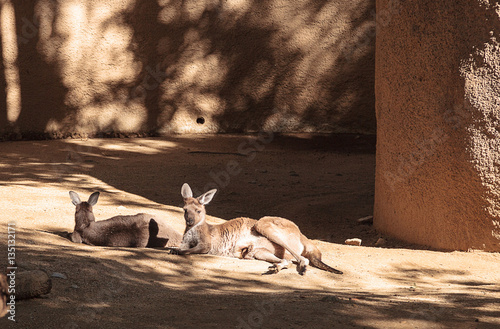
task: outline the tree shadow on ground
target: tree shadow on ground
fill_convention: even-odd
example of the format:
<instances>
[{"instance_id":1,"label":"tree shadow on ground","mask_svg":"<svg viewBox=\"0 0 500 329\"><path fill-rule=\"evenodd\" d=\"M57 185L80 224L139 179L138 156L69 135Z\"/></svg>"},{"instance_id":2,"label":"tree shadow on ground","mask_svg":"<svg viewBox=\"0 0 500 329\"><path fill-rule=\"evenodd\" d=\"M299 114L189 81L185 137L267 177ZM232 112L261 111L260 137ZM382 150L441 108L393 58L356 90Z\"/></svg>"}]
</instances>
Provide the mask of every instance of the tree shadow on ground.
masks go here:
<instances>
[{"instance_id":1,"label":"tree shadow on ground","mask_svg":"<svg viewBox=\"0 0 500 329\"><path fill-rule=\"evenodd\" d=\"M360 278L332 276L332 281L312 286L297 274L284 271L271 278L252 271L262 263L240 260L242 267L223 269L231 264L227 259L207 256L193 256L187 257L168 255L162 249L104 248L73 244L61 238L31 230L20 229L17 233L17 254L19 270L43 269L49 273L63 273L68 279L52 278L53 288L48 298L40 298L17 302L17 326L24 328L34 327L70 328L111 326L132 327L139 325L145 328L184 327L204 326L209 328L222 326L247 327L293 327L340 328L350 327L381 328L424 326L486 327L497 323L499 312L491 308L500 292L497 284L464 280L450 282L467 288L486 285L488 289L466 294L442 291L432 293L405 291L393 287L383 291L370 291L357 286ZM449 275L456 277L467 276L466 272L413 268L403 266L379 275L384 278L408 279L416 282L417 286L425 285L430 277L441 279ZM350 290L338 284L346 280ZM316 277L314 273L307 273L312 279ZM4 232L7 225L1 224L1 228ZM5 250L6 245L0 245L0 249ZM4 317L0 323L8 323ZM280 275L286 279L276 280Z\"/></svg>"}]
</instances>

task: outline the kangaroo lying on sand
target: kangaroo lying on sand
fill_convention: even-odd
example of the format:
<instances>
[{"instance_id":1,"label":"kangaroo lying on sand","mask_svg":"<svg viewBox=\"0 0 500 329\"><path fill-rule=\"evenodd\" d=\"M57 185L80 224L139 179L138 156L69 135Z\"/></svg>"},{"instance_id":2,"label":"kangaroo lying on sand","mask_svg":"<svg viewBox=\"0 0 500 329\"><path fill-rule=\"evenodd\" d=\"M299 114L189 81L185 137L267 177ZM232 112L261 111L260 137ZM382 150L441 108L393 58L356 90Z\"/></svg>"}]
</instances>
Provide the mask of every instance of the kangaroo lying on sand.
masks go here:
<instances>
[{"instance_id":1,"label":"kangaroo lying on sand","mask_svg":"<svg viewBox=\"0 0 500 329\"><path fill-rule=\"evenodd\" d=\"M74 231L71 235L71 240L76 243L85 243L90 245L103 246L126 247L178 247L182 239L181 234L176 231L169 225L162 220L152 215L142 213L128 216L116 216L109 219L96 222L92 208L98 201L99 192L94 192L89 198L88 202L82 202L77 193L70 191L69 193L73 204L76 206Z\"/></svg>"},{"instance_id":2,"label":"kangaroo lying on sand","mask_svg":"<svg viewBox=\"0 0 500 329\"><path fill-rule=\"evenodd\" d=\"M274 264L268 268L270 273L277 273L282 269L288 267L293 257L296 261L298 273L302 275L306 272L306 268L309 263L320 269L338 274L343 273L321 262L321 253L314 243L302 234L297 225L286 219L278 217L264 217L257 221L249 218L237 218L218 225L209 225L205 219L206 214L205 205L211 201L217 190L213 189L196 198L193 197L192 191L188 184L183 184L181 194L184 199L184 215L186 226L182 242L178 254L208 254L238 258L262 260Z\"/></svg>"}]
</instances>

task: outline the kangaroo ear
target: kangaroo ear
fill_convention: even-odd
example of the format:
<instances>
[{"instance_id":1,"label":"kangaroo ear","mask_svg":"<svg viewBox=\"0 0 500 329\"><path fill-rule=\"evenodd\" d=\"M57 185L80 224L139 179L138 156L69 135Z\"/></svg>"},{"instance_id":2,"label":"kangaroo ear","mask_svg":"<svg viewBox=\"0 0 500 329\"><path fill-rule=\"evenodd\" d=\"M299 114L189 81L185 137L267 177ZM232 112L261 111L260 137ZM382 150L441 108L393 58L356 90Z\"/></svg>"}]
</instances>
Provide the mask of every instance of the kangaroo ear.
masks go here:
<instances>
[{"instance_id":1,"label":"kangaroo ear","mask_svg":"<svg viewBox=\"0 0 500 329\"><path fill-rule=\"evenodd\" d=\"M72 201L72 202L75 206L81 203L81 201L77 193L73 191L70 191L69 194Z\"/></svg>"},{"instance_id":2,"label":"kangaroo ear","mask_svg":"<svg viewBox=\"0 0 500 329\"><path fill-rule=\"evenodd\" d=\"M184 199L190 198L193 197L193 193L190 187L187 183L184 183L181 189L181 194Z\"/></svg>"},{"instance_id":3,"label":"kangaroo ear","mask_svg":"<svg viewBox=\"0 0 500 329\"><path fill-rule=\"evenodd\" d=\"M97 203L99 196L100 193L98 192L94 192L94 194L93 192L89 198L88 203L92 206L93 206Z\"/></svg>"},{"instance_id":4,"label":"kangaroo ear","mask_svg":"<svg viewBox=\"0 0 500 329\"><path fill-rule=\"evenodd\" d=\"M200 203L204 205L208 204L212 199L217 191L217 189L213 189L205 193L197 198Z\"/></svg>"}]
</instances>

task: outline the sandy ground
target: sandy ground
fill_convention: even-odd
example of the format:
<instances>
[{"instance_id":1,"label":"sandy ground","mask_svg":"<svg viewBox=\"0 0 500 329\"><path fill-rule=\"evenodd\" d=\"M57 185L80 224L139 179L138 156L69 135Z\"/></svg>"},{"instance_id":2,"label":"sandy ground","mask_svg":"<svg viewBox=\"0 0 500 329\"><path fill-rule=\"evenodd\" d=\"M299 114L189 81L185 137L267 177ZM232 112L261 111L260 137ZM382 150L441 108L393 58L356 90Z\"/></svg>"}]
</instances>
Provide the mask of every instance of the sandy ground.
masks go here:
<instances>
[{"instance_id":1,"label":"sandy ground","mask_svg":"<svg viewBox=\"0 0 500 329\"><path fill-rule=\"evenodd\" d=\"M347 135L327 136L193 136L141 139L107 139L10 142L0 143L0 243L5 256L0 257L5 267L7 222L16 222L16 257L20 271L41 268L51 275L53 287L50 294L35 299L20 301L16 304L16 324L1 318L0 327L31 328L341 328L500 328L500 254L478 252L439 252L389 240L384 247L373 247L380 235L369 225L359 225L355 219L372 214L375 158L373 138ZM188 256L169 255L165 250L97 247L75 244L65 238L74 226L74 209L67 192L72 189L85 198L93 191L101 191L101 198L93 210L98 220L121 214L147 212L164 216L181 232L185 229L181 211L180 187L187 181L197 194L214 187L220 189L206 211L214 222L241 216L256 218L266 215L277 215L294 220L308 237L316 240L326 263L344 271L344 275L337 275L310 268L304 277L291 268L274 275L265 275L268 265L262 262L200 255ZM342 244L346 238L362 238L362 247Z\"/></svg>"}]
</instances>

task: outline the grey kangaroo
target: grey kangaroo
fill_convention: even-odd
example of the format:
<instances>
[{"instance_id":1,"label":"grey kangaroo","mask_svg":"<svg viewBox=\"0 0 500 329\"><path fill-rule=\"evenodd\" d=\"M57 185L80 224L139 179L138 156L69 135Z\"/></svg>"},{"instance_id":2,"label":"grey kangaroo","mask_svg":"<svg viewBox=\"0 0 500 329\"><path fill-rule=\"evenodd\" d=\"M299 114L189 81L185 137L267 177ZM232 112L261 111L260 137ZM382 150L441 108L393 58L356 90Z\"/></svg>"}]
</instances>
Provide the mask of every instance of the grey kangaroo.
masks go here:
<instances>
[{"instance_id":1,"label":"grey kangaroo","mask_svg":"<svg viewBox=\"0 0 500 329\"><path fill-rule=\"evenodd\" d=\"M102 246L125 247L178 247L182 239L181 234L176 231L169 225L162 220L152 215L141 213L135 215L123 216L117 216L104 220L96 222L94 216L92 207L97 203L99 196L99 192L92 193L87 202L82 202L77 193L70 191L69 193L73 204L76 206L74 231L71 235L71 240L76 243L85 243L91 245Z\"/></svg>"},{"instance_id":2,"label":"grey kangaroo","mask_svg":"<svg viewBox=\"0 0 500 329\"><path fill-rule=\"evenodd\" d=\"M182 186L181 194L184 199L184 216L186 223L186 227L178 254L207 254L247 259L254 259L261 260L274 264L269 267L269 273L276 273L289 266L292 259L296 260L298 273L304 275L309 264L317 268L337 274L344 273L327 265L321 261L321 253L314 243L302 234L297 225L286 219L278 217L264 217L257 221L249 218L237 218L218 225L208 224L205 219L206 213L205 207L212 199L217 191L216 189L211 190L194 199L190 186L186 183Z\"/></svg>"}]
</instances>

